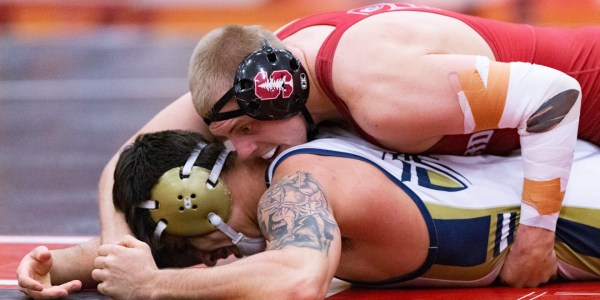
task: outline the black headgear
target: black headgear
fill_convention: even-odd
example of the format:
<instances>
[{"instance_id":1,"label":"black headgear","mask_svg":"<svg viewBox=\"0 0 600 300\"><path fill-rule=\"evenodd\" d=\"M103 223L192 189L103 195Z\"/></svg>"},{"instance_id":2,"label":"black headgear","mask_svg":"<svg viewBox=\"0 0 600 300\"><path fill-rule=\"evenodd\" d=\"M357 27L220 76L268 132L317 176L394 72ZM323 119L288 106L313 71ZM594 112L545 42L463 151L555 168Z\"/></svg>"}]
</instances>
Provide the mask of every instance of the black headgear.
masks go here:
<instances>
[{"instance_id":1,"label":"black headgear","mask_svg":"<svg viewBox=\"0 0 600 300\"><path fill-rule=\"evenodd\" d=\"M299 61L287 50L272 48L266 39L264 39L262 48L246 57L238 67L232 88L216 102L209 114L203 118L207 125L214 121L220 121L246 115L259 120L279 120L286 119L302 112L308 124L310 132L315 125L305 105L309 94L309 83L307 73ZM236 100L240 109L221 113L220 110L230 101L233 96Z\"/></svg>"}]
</instances>

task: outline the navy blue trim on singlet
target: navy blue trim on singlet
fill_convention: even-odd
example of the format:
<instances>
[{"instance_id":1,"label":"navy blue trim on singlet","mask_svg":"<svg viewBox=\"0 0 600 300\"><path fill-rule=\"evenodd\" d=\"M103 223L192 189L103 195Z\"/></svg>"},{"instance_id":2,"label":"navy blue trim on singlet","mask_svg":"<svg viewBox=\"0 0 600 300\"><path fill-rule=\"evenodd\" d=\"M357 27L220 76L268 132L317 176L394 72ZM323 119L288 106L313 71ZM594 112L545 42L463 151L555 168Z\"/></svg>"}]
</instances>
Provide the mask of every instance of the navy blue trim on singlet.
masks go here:
<instances>
[{"instance_id":1,"label":"navy blue trim on singlet","mask_svg":"<svg viewBox=\"0 0 600 300\"><path fill-rule=\"evenodd\" d=\"M597 258L600 258L600 229L590 226L565 219L559 218L557 222L556 238L567 245L576 252L580 254Z\"/></svg>"},{"instance_id":2,"label":"navy blue trim on singlet","mask_svg":"<svg viewBox=\"0 0 600 300\"><path fill-rule=\"evenodd\" d=\"M512 245L514 241L516 229L516 225L517 213L513 212L509 214L508 228L505 233L503 230L505 215L503 214L497 214L496 232L495 236L494 245L494 257L500 255L504 249L501 247L501 243L503 240L503 234L507 234L506 240L508 245Z\"/></svg>"},{"instance_id":3,"label":"navy blue trim on singlet","mask_svg":"<svg viewBox=\"0 0 600 300\"><path fill-rule=\"evenodd\" d=\"M338 278L356 285L368 287L373 287L401 282L414 279L424 274L436 260L438 255L438 237L436 228L433 219L430 214L423 201L409 188L386 170L369 159L353 154L331 150L310 148L293 150L281 156L272 169L274 174L281 162L291 156L299 154L307 154L323 156L330 156L353 159L368 163L378 169L395 184L403 190L413 201L418 208L423 217L427 227L429 235L429 242L430 244L427 257L422 265L414 271L404 275L380 281L371 281L367 282L350 280L342 278ZM268 168L265 175L266 177L267 186L270 186L268 175L269 170Z\"/></svg>"},{"instance_id":4,"label":"navy blue trim on singlet","mask_svg":"<svg viewBox=\"0 0 600 300\"><path fill-rule=\"evenodd\" d=\"M457 191L465 189L465 188L472 183L465 177L448 166L444 164L443 168L438 164L439 158L427 155L413 154L406 154L400 153L383 151L381 158L383 160L389 156L392 161L401 162L403 171L401 175L402 181L411 181L412 174L405 170L411 170L410 163L412 162L416 163L415 170L419 184L420 185L429 189L444 191ZM456 182L459 186L443 186L435 184L430 181L431 177L427 173L432 170L449 178ZM424 166L428 168L423 168Z\"/></svg>"},{"instance_id":5,"label":"navy blue trim on singlet","mask_svg":"<svg viewBox=\"0 0 600 300\"><path fill-rule=\"evenodd\" d=\"M435 219L436 228L438 232L439 249L438 256L435 263L441 265L464 267L476 266L485 263L487 254L489 231L491 220L491 216L484 216L480 217L463 219ZM465 249L469 249L469 254L465 256Z\"/></svg>"}]
</instances>

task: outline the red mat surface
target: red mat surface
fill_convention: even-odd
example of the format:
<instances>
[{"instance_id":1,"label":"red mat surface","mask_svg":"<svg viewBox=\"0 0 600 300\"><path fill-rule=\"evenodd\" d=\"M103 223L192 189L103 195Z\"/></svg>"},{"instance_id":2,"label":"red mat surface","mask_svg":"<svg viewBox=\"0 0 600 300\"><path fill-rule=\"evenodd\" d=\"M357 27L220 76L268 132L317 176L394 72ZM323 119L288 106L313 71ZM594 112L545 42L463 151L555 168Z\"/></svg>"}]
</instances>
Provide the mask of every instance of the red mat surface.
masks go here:
<instances>
[{"instance_id":1,"label":"red mat surface","mask_svg":"<svg viewBox=\"0 0 600 300\"><path fill-rule=\"evenodd\" d=\"M463 300L470 299L516 299L521 300L544 299L600 299L600 282L582 282L578 283L562 283L552 284L533 289L527 288L519 289L515 288L499 287L460 289L412 289L378 290L351 288L333 295L329 298L338 300L347 299L459 299ZM0 237L0 290L0 297L7 295L13 296L18 294L13 291L7 291L17 289L15 271L22 257L38 245L45 245L51 249L59 249L71 245L66 241L77 240L85 240L86 237L33 237L23 237L15 242L19 237ZM80 296L89 297L90 290ZM37 239L45 239L45 242L32 242ZM78 295L73 295L76 300Z\"/></svg>"},{"instance_id":2,"label":"red mat surface","mask_svg":"<svg viewBox=\"0 0 600 300\"><path fill-rule=\"evenodd\" d=\"M462 300L473 299L510 299L514 300L551 299L600 299L600 282L593 282L585 283L570 283L552 284L542 287L533 289L525 288L521 289L504 287L474 288L468 289L416 289L394 290L370 290L353 288L330 297L329 299L334 299L338 300L345 299L418 299L422 300L435 299L458 299Z\"/></svg>"}]
</instances>

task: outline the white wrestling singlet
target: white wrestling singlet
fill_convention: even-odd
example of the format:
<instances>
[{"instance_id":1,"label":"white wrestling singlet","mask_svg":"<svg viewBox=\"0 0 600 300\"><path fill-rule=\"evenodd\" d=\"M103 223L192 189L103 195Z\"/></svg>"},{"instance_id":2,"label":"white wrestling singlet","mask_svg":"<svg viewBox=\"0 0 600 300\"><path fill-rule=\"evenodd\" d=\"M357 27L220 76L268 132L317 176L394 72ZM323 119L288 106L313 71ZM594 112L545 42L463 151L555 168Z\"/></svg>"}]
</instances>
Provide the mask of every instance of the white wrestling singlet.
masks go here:
<instances>
[{"instance_id":1,"label":"white wrestling singlet","mask_svg":"<svg viewBox=\"0 0 600 300\"><path fill-rule=\"evenodd\" d=\"M412 286L451 286L456 287L483 286L491 284L497 277L508 249L513 241L519 217L523 176L522 160L520 155L505 157L483 155L470 157L434 155L413 155L391 152L370 144L344 131L332 130L314 141L286 150L273 161L267 172L269 182L277 166L290 155L305 154L344 157L369 163L376 167L409 195L418 206L428 226L430 237L430 255L422 267L413 274L380 282L355 282L355 284L375 287ZM589 143L578 140L571 176L559 218L555 248L559 262L559 275L569 280L600 279L600 225L600 189L595 187L600 176L600 149Z\"/></svg>"}]
</instances>

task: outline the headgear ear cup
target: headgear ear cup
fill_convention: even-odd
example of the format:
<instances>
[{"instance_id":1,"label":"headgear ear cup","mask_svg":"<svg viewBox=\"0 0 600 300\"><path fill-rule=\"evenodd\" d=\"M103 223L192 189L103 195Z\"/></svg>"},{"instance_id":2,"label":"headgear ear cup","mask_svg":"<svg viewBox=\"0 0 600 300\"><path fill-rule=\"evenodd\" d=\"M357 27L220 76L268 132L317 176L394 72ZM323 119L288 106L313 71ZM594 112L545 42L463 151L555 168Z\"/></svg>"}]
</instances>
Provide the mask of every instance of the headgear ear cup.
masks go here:
<instances>
[{"instance_id":1,"label":"headgear ear cup","mask_svg":"<svg viewBox=\"0 0 600 300\"><path fill-rule=\"evenodd\" d=\"M187 236L204 235L216 230L208 220L208 214L213 212L225 219L229 218L231 207L231 200L229 191L222 181L218 182L214 188L210 189L206 188L206 183L209 177L210 170L198 167L193 167L192 171L188 178L182 178L179 176L180 168L174 168L168 171L161 177L152 189L151 194L152 199L158 203L158 208L150 210L150 215L155 222L162 220L167 223L166 232L173 235L180 236Z\"/></svg>"},{"instance_id":2,"label":"headgear ear cup","mask_svg":"<svg viewBox=\"0 0 600 300\"><path fill-rule=\"evenodd\" d=\"M178 236L187 236L204 235L216 230L210 223L207 215L212 212L227 220L231 210L231 199L229 190L223 182L217 179L227 156L231 150L225 149L216 161L212 171L204 168L193 166L200 153L206 144L201 143L192 153L184 166L170 169L161 176L151 190L151 199L142 203L137 207L150 209L150 215L157 224L157 230L160 226L161 231L154 231L158 238L163 230L170 234Z\"/></svg>"},{"instance_id":3,"label":"headgear ear cup","mask_svg":"<svg viewBox=\"0 0 600 300\"><path fill-rule=\"evenodd\" d=\"M226 142L225 147L220 153L211 170L195 166L194 164L206 144L200 143L190 156L183 167L177 167L169 170L161 176L151 190L151 199L138 204L139 208L149 209L151 218L157 223L153 235L159 240L163 232L178 236L190 237L206 235L218 229L229 237L238 248L243 256L253 255L266 249L266 240L261 237L250 238L241 233L234 230L223 221L229 219L232 204L230 192L219 177L227 157L232 150Z\"/></svg>"}]
</instances>

